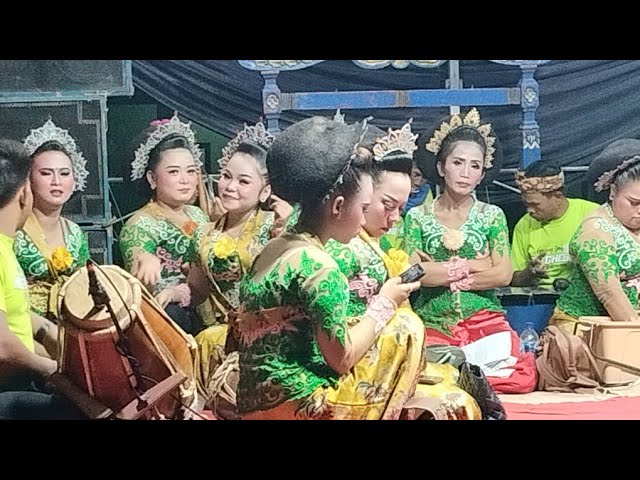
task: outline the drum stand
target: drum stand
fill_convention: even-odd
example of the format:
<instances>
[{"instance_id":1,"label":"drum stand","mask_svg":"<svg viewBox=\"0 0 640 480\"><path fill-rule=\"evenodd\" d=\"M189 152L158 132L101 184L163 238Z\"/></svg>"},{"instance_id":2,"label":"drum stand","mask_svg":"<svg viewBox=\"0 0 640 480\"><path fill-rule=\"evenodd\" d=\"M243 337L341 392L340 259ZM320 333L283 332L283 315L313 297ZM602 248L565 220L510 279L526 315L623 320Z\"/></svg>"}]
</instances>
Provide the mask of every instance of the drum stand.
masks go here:
<instances>
[{"instance_id":1,"label":"drum stand","mask_svg":"<svg viewBox=\"0 0 640 480\"><path fill-rule=\"evenodd\" d=\"M165 397L175 390L188 379L184 374L177 372L148 389L144 388L146 381L139 368L140 363L131 350L128 339L121 327L111 304L110 297L98 280L92 263L87 262L87 267L89 279L89 293L94 303L94 309L100 310L106 306L115 326L117 333L116 349L130 364L134 379L132 385L137 397L119 411L115 412L75 385L63 375L57 372L51 376L49 381L91 419L113 419L132 420L141 419L146 413L152 413L152 419L161 419L165 418L153 408Z\"/></svg>"}]
</instances>

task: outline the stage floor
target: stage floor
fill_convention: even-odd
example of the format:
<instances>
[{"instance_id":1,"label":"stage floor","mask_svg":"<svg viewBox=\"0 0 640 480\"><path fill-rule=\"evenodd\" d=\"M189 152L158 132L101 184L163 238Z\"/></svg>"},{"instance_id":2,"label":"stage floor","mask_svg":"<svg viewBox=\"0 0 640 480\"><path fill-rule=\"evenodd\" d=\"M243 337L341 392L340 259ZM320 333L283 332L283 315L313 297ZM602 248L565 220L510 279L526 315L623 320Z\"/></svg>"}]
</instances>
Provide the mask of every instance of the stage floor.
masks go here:
<instances>
[{"instance_id":1,"label":"stage floor","mask_svg":"<svg viewBox=\"0 0 640 480\"><path fill-rule=\"evenodd\" d=\"M527 394L504 394L500 396L507 412L507 419L512 420L640 420L640 385L612 388L607 393L599 392L592 394L534 392Z\"/></svg>"}]
</instances>

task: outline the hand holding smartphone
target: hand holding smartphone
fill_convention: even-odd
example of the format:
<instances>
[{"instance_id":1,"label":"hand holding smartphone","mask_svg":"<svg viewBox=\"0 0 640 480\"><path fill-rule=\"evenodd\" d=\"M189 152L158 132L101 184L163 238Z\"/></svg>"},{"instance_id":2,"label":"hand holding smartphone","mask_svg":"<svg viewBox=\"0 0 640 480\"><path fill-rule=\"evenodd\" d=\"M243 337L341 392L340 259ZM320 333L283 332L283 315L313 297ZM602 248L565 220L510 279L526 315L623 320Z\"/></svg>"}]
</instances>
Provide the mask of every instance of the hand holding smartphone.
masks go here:
<instances>
[{"instance_id":1,"label":"hand holding smartphone","mask_svg":"<svg viewBox=\"0 0 640 480\"><path fill-rule=\"evenodd\" d=\"M426 272L420 264L416 263L407 270L400 275L402 283L411 283L420 280L424 276Z\"/></svg>"}]
</instances>

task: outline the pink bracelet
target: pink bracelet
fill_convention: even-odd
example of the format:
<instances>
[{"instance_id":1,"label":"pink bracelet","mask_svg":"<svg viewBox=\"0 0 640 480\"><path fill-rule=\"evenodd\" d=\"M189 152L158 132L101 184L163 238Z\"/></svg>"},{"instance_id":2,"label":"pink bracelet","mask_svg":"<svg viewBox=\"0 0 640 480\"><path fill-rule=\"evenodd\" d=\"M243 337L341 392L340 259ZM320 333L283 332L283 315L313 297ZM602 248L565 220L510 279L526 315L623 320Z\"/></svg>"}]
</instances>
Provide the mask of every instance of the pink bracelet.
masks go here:
<instances>
[{"instance_id":1,"label":"pink bracelet","mask_svg":"<svg viewBox=\"0 0 640 480\"><path fill-rule=\"evenodd\" d=\"M468 260L457 256L453 256L449 261L441 263L446 269L450 281L453 282L457 281L469 275L470 265Z\"/></svg>"},{"instance_id":2,"label":"pink bracelet","mask_svg":"<svg viewBox=\"0 0 640 480\"><path fill-rule=\"evenodd\" d=\"M450 289L452 292L465 291L469 291L471 285L475 280L472 275L468 276L460 280L450 283Z\"/></svg>"},{"instance_id":3,"label":"pink bracelet","mask_svg":"<svg viewBox=\"0 0 640 480\"><path fill-rule=\"evenodd\" d=\"M397 308L397 304L392 300L382 295L376 295L372 297L367 309L367 315L375 321L374 332L377 335L383 330L387 323L393 316L396 312Z\"/></svg>"}]
</instances>

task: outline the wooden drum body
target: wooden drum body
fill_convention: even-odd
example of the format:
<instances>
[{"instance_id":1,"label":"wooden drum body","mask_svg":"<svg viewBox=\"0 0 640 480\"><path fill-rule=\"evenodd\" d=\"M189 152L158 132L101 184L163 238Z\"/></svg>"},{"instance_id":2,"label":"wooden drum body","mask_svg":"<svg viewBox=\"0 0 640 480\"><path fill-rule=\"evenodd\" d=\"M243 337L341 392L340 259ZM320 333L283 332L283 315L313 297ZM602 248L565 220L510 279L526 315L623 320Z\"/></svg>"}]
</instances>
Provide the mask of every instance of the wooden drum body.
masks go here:
<instances>
[{"instance_id":1,"label":"wooden drum body","mask_svg":"<svg viewBox=\"0 0 640 480\"><path fill-rule=\"evenodd\" d=\"M195 340L180 329L164 312L137 279L115 265L95 267L97 278L109 297L111 306L121 331L126 338L126 343L118 342L121 337L106 306L96 307L89 293L89 276L86 266L73 274L60 290L58 298L58 310L60 314L60 349L58 375L108 409L99 417L132 419L149 418L181 419L190 417L188 408L195 406L197 392L194 374ZM77 405L87 411L86 405Z\"/></svg>"}]
</instances>

